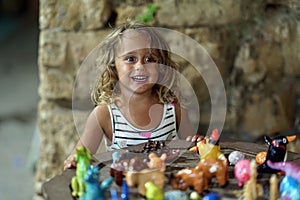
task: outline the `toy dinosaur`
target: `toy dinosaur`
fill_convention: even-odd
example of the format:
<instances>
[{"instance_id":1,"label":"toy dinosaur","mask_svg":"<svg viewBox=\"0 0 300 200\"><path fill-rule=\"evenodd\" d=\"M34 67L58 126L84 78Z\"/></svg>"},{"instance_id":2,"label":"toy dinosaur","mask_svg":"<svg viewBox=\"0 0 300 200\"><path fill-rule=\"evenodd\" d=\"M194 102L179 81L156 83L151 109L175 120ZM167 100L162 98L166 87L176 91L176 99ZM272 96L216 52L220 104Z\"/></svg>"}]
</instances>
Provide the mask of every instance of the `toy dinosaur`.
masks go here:
<instances>
[{"instance_id":1,"label":"toy dinosaur","mask_svg":"<svg viewBox=\"0 0 300 200\"><path fill-rule=\"evenodd\" d=\"M79 197L83 195L85 191L85 184L83 181L83 179L85 175L87 170L87 166L90 165L91 157L91 155L88 149L83 146L79 146L76 150L76 152L75 159L77 163L76 172L76 176L73 177L71 182L72 192L72 196L77 197L75 196L79 196Z\"/></svg>"},{"instance_id":2,"label":"toy dinosaur","mask_svg":"<svg viewBox=\"0 0 300 200\"><path fill-rule=\"evenodd\" d=\"M293 178L299 182L300 185L300 165L290 161L284 162L271 162L270 160L268 161L267 162L268 166L273 169L284 171L286 176L289 176Z\"/></svg>"},{"instance_id":3,"label":"toy dinosaur","mask_svg":"<svg viewBox=\"0 0 300 200\"><path fill-rule=\"evenodd\" d=\"M86 190L85 194L80 197L80 200L105 200L105 191L110 187L114 180L114 178L112 177L110 177L99 183L99 170L98 166L94 166L90 165L91 166L88 166L86 174L84 178L84 182L86 183Z\"/></svg>"}]
</instances>

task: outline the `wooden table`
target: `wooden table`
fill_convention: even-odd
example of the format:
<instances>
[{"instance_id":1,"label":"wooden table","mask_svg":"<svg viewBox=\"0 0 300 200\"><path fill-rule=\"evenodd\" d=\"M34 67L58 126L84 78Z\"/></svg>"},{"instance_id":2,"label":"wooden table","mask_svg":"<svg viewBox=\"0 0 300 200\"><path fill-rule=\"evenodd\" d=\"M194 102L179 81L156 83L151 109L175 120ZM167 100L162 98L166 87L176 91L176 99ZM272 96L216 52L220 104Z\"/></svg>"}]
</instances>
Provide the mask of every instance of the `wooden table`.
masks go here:
<instances>
[{"instance_id":1,"label":"wooden table","mask_svg":"<svg viewBox=\"0 0 300 200\"><path fill-rule=\"evenodd\" d=\"M75 169L68 169L61 174L44 183L43 186L43 195L45 199L54 200L71 200L76 199L71 196L71 190L70 185L72 177L75 176ZM195 153L186 150L194 144L181 140L175 140L168 143L168 147L181 150L181 156L173 162L167 164L166 172L165 174L167 183L172 173L175 173L183 168L190 167L195 167L199 161L199 156ZM244 153L247 159L253 159L258 152L267 150L267 146L258 144L239 141L227 140L220 140L221 151L227 156L231 151L238 150ZM209 190L211 192L217 192L224 199L239 199L235 194L242 190L237 186L237 182L234 177L233 166L229 166L229 177L228 184L224 187L219 187L215 179L213 179ZM93 160L93 165L99 165L100 169L100 179L102 180L110 176L110 164L112 163L111 156L112 152L106 152L95 156ZM269 199L269 182L270 174L258 174L258 182L264 186L264 199ZM137 193L137 188L130 188L130 199L146 199ZM288 160L293 161L300 164L300 154L289 152L288 155ZM167 191L172 189L170 185L166 184L164 190ZM118 194L120 194L120 187L115 184L111 185L118 190ZM107 199L111 199L107 190ZM190 190L186 191L190 193Z\"/></svg>"}]
</instances>

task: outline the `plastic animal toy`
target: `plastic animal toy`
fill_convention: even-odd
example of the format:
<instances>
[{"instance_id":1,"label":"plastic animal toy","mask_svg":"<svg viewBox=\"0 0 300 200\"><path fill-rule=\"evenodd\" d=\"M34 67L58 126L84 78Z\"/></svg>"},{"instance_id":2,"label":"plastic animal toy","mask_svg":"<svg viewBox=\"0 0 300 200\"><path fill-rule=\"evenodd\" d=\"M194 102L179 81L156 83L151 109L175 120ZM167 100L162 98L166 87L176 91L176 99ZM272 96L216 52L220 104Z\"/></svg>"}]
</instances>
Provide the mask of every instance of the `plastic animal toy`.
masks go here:
<instances>
[{"instance_id":1,"label":"plastic animal toy","mask_svg":"<svg viewBox=\"0 0 300 200\"><path fill-rule=\"evenodd\" d=\"M146 159L144 159L140 157L125 158L123 159L119 157L118 154L113 153L113 162L110 168L110 175L115 178L115 181L117 185L121 186L123 181L124 175L127 171L131 170L132 171L142 171L140 170L145 169L149 168L146 162L147 162ZM118 157L116 160L117 155Z\"/></svg>"},{"instance_id":2,"label":"plastic animal toy","mask_svg":"<svg viewBox=\"0 0 300 200\"><path fill-rule=\"evenodd\" d=\"M239 151L234 151L230 153L228 157L228 158L230 165L234 165L239 161L244 159L245 157L243 153Z\"/></svg>"},{"instance_id":3,"label":"plastic animal toy","mask_svg":"<svg viewBox=\"0 0 300 200\"><path fill-rule=\"evenodd\" d=\"M286 176L289 176L293 178L299 182L300 184L300 165L299 165L295 163L290 161L284 162L271 162L270 160L268 161L267 162L268 166L273 169L284 171Z\"/></svg>"},{"instance_id":4,"label":"plastic animal toy","mask_svg":"<svg viewBox=\"0 0 300 200\"><path fill-rule=\"evenodd\" d=\"M123 181L122 186L122 188L121 193L122 191L121 196L121 200L129 200L129 189L127 184L126 181Z\"/></svg>"},{"instance_id":5,"label":"plastic animal toy","mask_svg":"<svg viewBox=\"0 0 300 200\"><path fill-rule=\"evenodd\" d=\"M204 189L207 190L210 182L213 177L216 177L220 186L224 186L227 182L228 178L228 170L227 161L224 165L224 161L216 158L212 158L208 159L200 160L200 161L196 167L197 170L203 171L204 175Z\"/></svg>"},{"instance_id":6,"label":"plastic animal toy","mask_svg":"<svg viewBox=\"0 0 300 200\"><path fill-rule=\"evenodd\" d=\"M293 178L289 176L285 176L282 180L280 184L280 195L282 200L300 200L300 186L298 181Z\"/></svg>"},{"instance_id":7,"label":"plastic animal toy","mask_svg":"<svg viewBox=\"0 0 300 200\"><path fill-rule=\"evenodd\" d=\"M250 160L243 159L243 160L238 161L234 168L234 172L235 178L236 178L238 182L238 186L241 187L250 179Z\"/></svg>"},{"instance_id":8,"label":"plastic animal toy","mask_svg":"<svg viewBox=\"0 0 300 200\"><path fill-rule=\"evenodd\" d=\"M201 170L193 168L186 168L179 171L175 174L175 179L172 179L171 182L172 188L176 190L180 189L181 190L185 190L190 187L193 187L195 191L196 191L201 194L204 189L204 182L207 180L204 180L204 174Z\"/></svg>"},{"instance_id":9,"label":"plastic animal toy","mask_svg":"<svg viewBox=\"0 0 300 200\"><path fill-rule=\"evenodd\" d=\"M149 156L148 155L150 161L148 163L148 167L151 168L165 168L166 164L165 166L165 160L167 159L167 155L165 153L161 155L163 156L158 157L156 153L150 153Z\"/></svg>"},{"instance_id":10,"label":"plastic animal toy","mask_svg":"<svg viewBox=\"0 0 300 200\"><path fill-rule=\"evenodd\" d=\"M191 192L189 196L189 200L201 200L201 196L196 192L194 191L192 192Z\"/></svg>"},{"instance_id":11,"label":"plastic animal toy","mask_svg":"<svg viewBox=\"0 0 300 200\"><path fill-rule=\"evenodd\" d=\"M196 146L189 149L191 151L198 152L200 155L200 160L212 158L217 158L221 160L223 160L225 165L228 165L228 162L224 154L221 152L220 147L218 144L219 138L219 134L217 129L214 129L212 132L211 136L208 138L207 137L202 140L199 142L197 142Z\"/></svg>"},{"instance_id":12,"label":"plastic animal toy","mask_svg":"<svg viewBox=\"0 0 300 200\"><path fill-rule=\"evenodd\" d=\"M256 161L258 165L260 165L264 163L266 159L267 152L263 151L258 153L257 153L256 157Z\"/></svg>"},{"instance_id":13,"label":"plastic animal toy","mask_svg":"<svg viewBox=\"0 0 300 200\"><path fill-rule=\"evenodd\" d=\"M146 193L146 199L149 200L164 200L164 195L163 191L152 182L150 181L149 181L145 183Z\"/></svg>"},{"instance_id":14,"label":"plastic animal toy","mask_svg":"<svg viewBox=\"0 0 300 200\"><path fill-rule=\"evenodd\" d=\"M75 159L77 163L76 172L76 176L73 177L71 181L72 192L72 196L76 197L77 196L81 196L84 194L85 190L85 184L83 181L83 179L85 175L87 170L87 166L91 165L90 164L91 159L91 155L88 149L83 146L79 146L76 151Z\"/></svg>"},{"instance_id":15,"label":"plastic animal toy","mask_svg":"<svg viewBox=\"0 0 300 200\"><path fill-rule=\"evenodd\" d=\"M263 189L262 185L257 183L257 165L255 160L251 160L250 165L250 179L244 184L243 191L243 199L246 200L255 200L259 198L257 197L262 197L263 195Z\"/></svg>"},{"instance_id":16,"label":"plastic animal toy","mask_svg":"<svg viewBox=\"0 0 300 200\"><path fill-rule=\"evenodd\" d=\"M164 193L164 200L189 200L188 197L185 192L184 192L180 190L170 190Z\"/></svg>"},{"instance_id":17,"label":"plastic animal toy","mask_svg":"<svg viewBox=\"0 0 300 200\"><path fill-rule=\"evenodd\" d=\"M294 141L296 138L295 134L294 136L279 136L272 139L270 137L266 136L264 137L265 139L265 141L269 146L267 153L265 162L263 164L259 165L257 169L259 173L275 173L279 172L279 170L273 169L268 166L267 161L278 162L284 161L286 154L287 143Z\"/></svg>"},{"instance_id":18,"label":"plastic animal toy","mask_svg":"<svg viewBox=\"0 0 300 200\"><path fill-rule=\"evenodd\" d=\"M165 180L165 175L164 173L165 169L144 169L140 171L128 171L126 174L126 182L129 187L133 187L137 186L139 194L145 196L146 192L145 183L149 181L153 182L155 185L161 189L163 189Z\"/></svg>"},{"instance_id":19,"label":"plastic animal toy","mask_svg":"<svg viewBox=\"0 0 300 200\"><path fill-rule=\"evenodd\" d=\"M114 178L110 177L99 183L99 170L98 166L94 166L90 165L91 166L88 166L87 172L84 178L84 182L88 184L86 186L86 190L85 194L80 197L80 200L105 200L105 196L104 195L106 190L110 187L114 180Z\"/></svg>"},{"instance_id":20,"label":"plastic animal toy","mask_svg":"<svg viewBox=\"0 0 300 200\"><path fill-rule=\"evenodd\" d=\"M211 192L213 193L210 193L204 196L202 200L220 200L221 199L219 195L217 193Z\"/></svg>"}]
</instances>

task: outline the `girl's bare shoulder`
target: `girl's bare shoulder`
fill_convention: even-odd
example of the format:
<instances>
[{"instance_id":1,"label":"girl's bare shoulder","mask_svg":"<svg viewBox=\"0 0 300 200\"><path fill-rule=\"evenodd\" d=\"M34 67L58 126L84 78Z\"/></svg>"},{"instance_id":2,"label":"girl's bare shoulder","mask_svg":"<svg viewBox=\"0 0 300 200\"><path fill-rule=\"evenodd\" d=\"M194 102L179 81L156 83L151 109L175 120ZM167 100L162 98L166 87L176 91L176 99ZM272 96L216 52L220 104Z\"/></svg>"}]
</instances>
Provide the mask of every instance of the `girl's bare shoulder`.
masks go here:
<instances>
[{"instance_id":1,"label":"girl's bare shoulder","mask_svg":"<svg viewBox=\"0 0 300 200\"><path fill-rule=\"evenodd\" d=\"M104 104L106 105L97 105L94 109L94 111L96 115L99 120L105 120L110 119L110 113L108 107L108 105Z\"/></svg>"}]
</instances>

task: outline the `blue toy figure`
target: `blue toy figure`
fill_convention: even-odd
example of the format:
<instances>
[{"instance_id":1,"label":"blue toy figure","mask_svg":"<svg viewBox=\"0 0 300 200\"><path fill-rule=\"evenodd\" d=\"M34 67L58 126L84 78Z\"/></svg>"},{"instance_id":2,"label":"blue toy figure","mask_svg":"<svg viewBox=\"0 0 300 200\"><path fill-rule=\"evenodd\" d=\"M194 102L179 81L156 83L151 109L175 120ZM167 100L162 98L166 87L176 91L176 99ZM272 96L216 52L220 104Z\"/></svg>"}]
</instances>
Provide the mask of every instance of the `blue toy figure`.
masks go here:
<instances>
[{"instance_id":1,"label":"blue toy figure","mask_svg":"<svg viewBox=\"0 0 300 200\"><path fill-rule=\"evenodd\" d=\"M289 176L285 176L282 180L280 184L280 188L281 198L283 200L300 200L300 184L293 178Z\"/></svg>"},{"instance_id":2,"label":"blue toy figure","mask_svg":"<svg viewBox=\"0 0 300 200\"><path fill-rule=\"evenodd\" d=\"M114 178L110 177L99 183L99 170L98 166L94 166L90 165L91 166L88 166L87 172L84 178L84 182L86 183L86 191L84 195L80 197L80 200L105 200L105 191L110 187L114 180Z\"/></svg>"}]
</instances>

